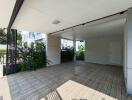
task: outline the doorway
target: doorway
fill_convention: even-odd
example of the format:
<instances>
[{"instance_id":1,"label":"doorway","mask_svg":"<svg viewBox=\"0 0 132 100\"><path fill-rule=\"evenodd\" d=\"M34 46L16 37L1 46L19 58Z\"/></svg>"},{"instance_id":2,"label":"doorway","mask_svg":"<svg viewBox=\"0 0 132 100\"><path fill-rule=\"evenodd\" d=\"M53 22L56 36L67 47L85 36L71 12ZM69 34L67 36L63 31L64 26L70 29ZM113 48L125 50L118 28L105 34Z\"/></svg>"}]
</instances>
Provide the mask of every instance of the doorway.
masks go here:
<instances>
[{"instance_id":1,"label":"doorway","mask_svg":"<svg viewBox=\"0 0 132 100\"><path fill-rule=\"evenodd\" d=\"M76 41L76 60L84 61L85 59L85 41L81 40L83 41Z\"/></svg>"}]
</instances>

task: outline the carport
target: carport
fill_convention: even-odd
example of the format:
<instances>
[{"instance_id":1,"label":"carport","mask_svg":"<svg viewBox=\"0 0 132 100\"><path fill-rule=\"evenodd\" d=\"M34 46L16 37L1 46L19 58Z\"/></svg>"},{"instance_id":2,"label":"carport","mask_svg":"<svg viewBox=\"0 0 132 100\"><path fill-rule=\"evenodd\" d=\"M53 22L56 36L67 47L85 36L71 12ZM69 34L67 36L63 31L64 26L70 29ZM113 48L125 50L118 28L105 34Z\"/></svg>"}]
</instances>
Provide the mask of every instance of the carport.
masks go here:
<instances>
[{"instance_id":1,"label":"carport","mask_svg":"<svg viewBox=\"0 0 132 100\"><path fill-rule=\"evenodd\" d=\"M131 63L132 55L132 17L132 0L112 0L108 1L104 0L71 0L34 0L2 0L0 4L0 11L2 14L0 17L0 27L3 28L12 29L16 31L19 30L25 30L31 32L38 32L47 34L47 42L46 53L47 59L51 61L47 68L43 68L39 70L35 71L27 72L21 72L16 74L4 76L4 77L0 79L0 83L1 85L0 90L4 87L7 89L2 94L4 98L6 94L14 100L18 100L23 98L28 100L29 99L33 99L37 100L43 97L47 99L50 94L52 96L53 91L57 91L55 89L69 80L72 80L95 90L94 95L98 95L98 91L108 96L112 97L112 100L115 99L124 100L131 99L131 96L128 95L132 93L132 61ZM75 60L72 62L61 64L60 55L61 48L60 46L61 42L61 38L69 39L74 41L74 48L76 47L75 42L84 40L86 49L85 54L85 61L81 62L76 62ZM11 31L6 33L11 34Z\"/></svg>"}]
</instances>

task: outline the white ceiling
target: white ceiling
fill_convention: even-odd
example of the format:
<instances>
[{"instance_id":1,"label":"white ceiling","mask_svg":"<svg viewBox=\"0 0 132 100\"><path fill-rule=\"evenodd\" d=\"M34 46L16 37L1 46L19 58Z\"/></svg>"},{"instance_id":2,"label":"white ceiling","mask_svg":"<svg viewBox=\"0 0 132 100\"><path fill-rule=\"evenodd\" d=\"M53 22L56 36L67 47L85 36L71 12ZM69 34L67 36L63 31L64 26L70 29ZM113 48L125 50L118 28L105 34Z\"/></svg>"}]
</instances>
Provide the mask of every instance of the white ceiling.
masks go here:
<instances>
[{"instance_id":1,"label":"white ceiling","mask_svg":"<svg viewBox=\"0 0 132 100\"><path fill-rule=\"evenodd\" d=\"M104 17L110 15L126 10L131 7L132 7L132 0L25 0L21 9L14 23L12 28L15 28L20 30L24 30L38 32L49 33L57 31L63 29L79 24L86 22ZM52 23L54 20L58 20L62 22L61 23L57 25L52 24Z\"/></svg>"},{"instance_id":2,"label":"white ceiling","mask_svg":"<svg viewBox=\"0 0 132 100\"><path fill-rule=\"evenodd\" d=\"M15 4L16 0L0 0L0 28L7 28L7 27L9 23L10 18Z\"/></svg>"},{"instance_id":3,"label":"white ceiling","mask_svg":"<svg viewBox=\"0 0 132 100\"><path fill-rule=\"evenodd\" d=\"M127 14L123 14L121 15L117 15L110 17L100 20L90 23L89 23L85 25L80 26L67 30L56 33L51 34L59 37L70 39L74 39L75 38L77 40L86 40L90 38L103 36L104 37L112 35L123 35L124 30L125 26L124 28L126 20L125 15Z\"/></svg>"}]
</instances>

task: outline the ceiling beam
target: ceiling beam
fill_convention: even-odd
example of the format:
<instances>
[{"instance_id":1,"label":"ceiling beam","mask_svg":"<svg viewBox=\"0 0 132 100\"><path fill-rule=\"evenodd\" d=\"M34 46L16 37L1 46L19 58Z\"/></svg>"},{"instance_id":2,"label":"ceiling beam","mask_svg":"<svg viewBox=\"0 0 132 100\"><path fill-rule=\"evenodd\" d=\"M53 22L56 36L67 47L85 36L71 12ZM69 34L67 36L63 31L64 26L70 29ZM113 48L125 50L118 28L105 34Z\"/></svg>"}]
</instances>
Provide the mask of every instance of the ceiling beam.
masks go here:
<instances>
[{"instance_id":1,"label":"ceiling beam","mask_svg":"<svg viewBox=\"0 0 132 100\"><path fill-rule=\"evenodd\" d=\"M16 0L16 2L11 16L8 26L9 30L11 28L17 16L22 5L24 1L25 0Z\"/></svg>"},{"instance_id":2,"label":"ceiling beam","mask_svg":"<svg viewBox=\"0 0 132 100\"><path fill-rule=\"evenodd\" d=\"M72 29L79 26L86 25L86 24L94 22L100 20L110 17L120 14L120 15L124 14L127 10L120 12L107 16L97 19L87 22L80 24L67 28L54 32L50 33L47 34L53 34L64 31L70 29Z\"/></svg>"}]
</instances>

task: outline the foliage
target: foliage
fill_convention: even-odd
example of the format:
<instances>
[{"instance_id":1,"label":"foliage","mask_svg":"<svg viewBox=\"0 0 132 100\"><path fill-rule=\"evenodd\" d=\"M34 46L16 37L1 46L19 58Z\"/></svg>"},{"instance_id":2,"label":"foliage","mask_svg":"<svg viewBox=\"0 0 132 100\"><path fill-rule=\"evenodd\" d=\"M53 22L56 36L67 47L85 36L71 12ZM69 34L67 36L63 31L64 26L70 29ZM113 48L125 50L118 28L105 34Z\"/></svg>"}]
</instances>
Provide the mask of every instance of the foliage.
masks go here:
<instances>
[{"instance_id":1,"label":"foliage","mask_svg":"<svg viewBox=\"0 0 132 100\"><path fill-rule=\"evenodd\" d=\"M76 53L76 60L84 60L84 51L79 51L77 52Z\"/></svg>"},{"instance_id":2,"label":"foliage","mask_svg":"<svg viewBox=\"0 0 132 100\"><path fill-rule=\"evenodd\" d=\"M81 42L79 45L78 43L78 51L76 53L76 59L79 60L84 60L84 56L85 48L83 44L82 46Z\"/></svg>"},{"instance_id":3,"label":"foliage","mask_svg":"<svg viewBox=\"0 0 132 100\"><path fill-rule=\"evenodd\" d=\"M6 53L6 49L0 49L0 54L5 53Z\"/></svg>"},{"instance_id":4,"label":"foliage","mask_svg":"<svg viewBox=\"0 0 132 100\"><path fill-rule=\"evenodd\" d=\"M79 44L78 47L79 51L84 51L85 49L83 45Z\"/></svg>"},{"instance_id":5,"label":"foliage","mask_svg":"<svg viewBox=\"0 0 132 100\"><path fill-rule=\"evenodd\" d=\"M17 35L17 45L20 45L21 47L22 43L22 37L21 32L18 32Z\"/></svg>"},{"instance_id":6,"label":"foliage","mask_svg":"<svg viewBox=\"0 0 132 100\"><path fill-rule=\"evenodd\" d=\"M46 51L45 44L42 42L31 43L30 47L28 46L26 42L25 42L22 47L18 47L18 56L17 56L20 63L19 64L19 65L21 69L21 71L30 70L35 70L42 67L45 67L47 62L46 61Z\"/></svg>"},{"instance_id":7,"label":"foliage","mask_svg":"<svg viewBox=\"0 0 132 100\"><path fill-rule=\"evenodd\" d=\"M73 61L74 57L74 48L66 48L62 50L61 51L61 62L66 62Z\"/></svg>"},{"instance_id":8,"label":"foliage","mask_svg":"<svg viewBox=\"0 0 132 100\"><path fill-rule=\"evenodd\" d=\"M6 55L6 50L4 49L0 49L0 62L3 62L3 64L6 60L5 53Z\"/></svg>"},{"instance_id":9,"label":"foliage","mask_svg":"<svg viewBox=\"0 0 132 100\"><path fill-rule=\"evenodd\" d=\"M7 41L6 35L4 31L5 29L0 28L0 44L6 44L6 39Z\"/></svg>"}]
</instances>

